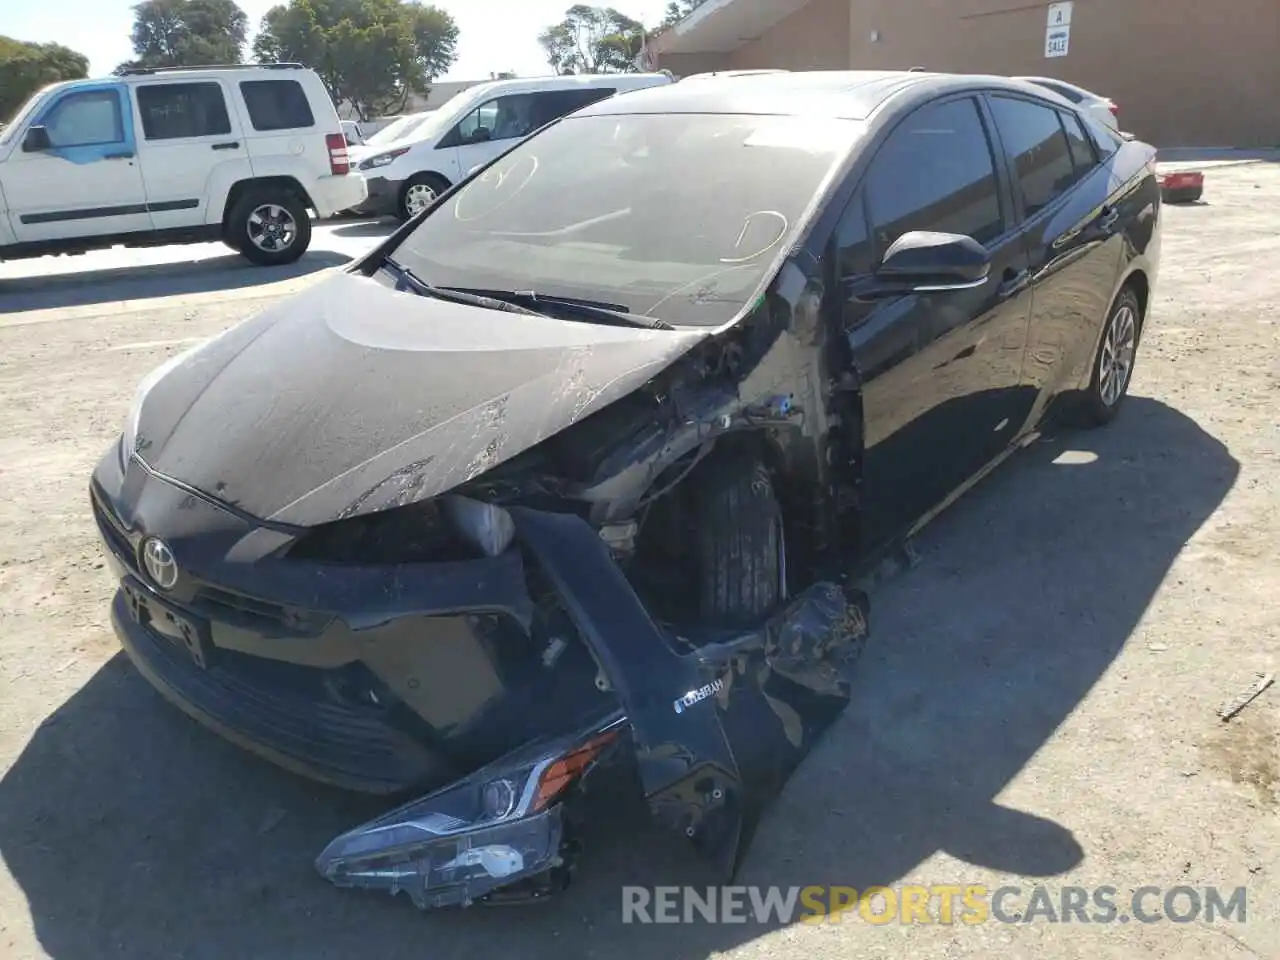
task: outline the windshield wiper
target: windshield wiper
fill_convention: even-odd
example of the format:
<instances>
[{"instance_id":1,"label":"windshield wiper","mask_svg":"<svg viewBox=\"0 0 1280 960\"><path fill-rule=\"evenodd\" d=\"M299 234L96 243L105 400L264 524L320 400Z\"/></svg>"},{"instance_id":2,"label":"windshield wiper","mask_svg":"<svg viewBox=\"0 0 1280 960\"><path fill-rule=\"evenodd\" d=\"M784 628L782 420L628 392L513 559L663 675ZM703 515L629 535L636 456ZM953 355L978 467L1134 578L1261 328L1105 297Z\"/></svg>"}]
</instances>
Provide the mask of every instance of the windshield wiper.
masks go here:
<instances>
[{"instance_id":1,"label":"windshield wiper","mask_svg":"<svg viewBox=\"0 0 1280 960\"><path fill-rule=\"evenodd\" d=\"M407 290L421 296L425 296L461 304L475 306L493 310L538 316L547 316L542 313L505 300L481 295L462 289L437 287L421 279L410 269L387 257L384 261L384 265L396 278L395 291L400 292Z\"/></svg>"},{"instance_id":2,"label":"windshield wiper","mask_svg":"<svg viewBox=\"0 0 1280 960\"><path fill-rule=\"evenodd\" d=\"M674 325L660 319L631 314L624 308L589 300L540 294L533 290L513 291L473 288L449 287L443 289L459 294L480 297L532 309L545 314L548 307L556 312L617 325L663 330L675 330Z\"/></svg>"}]
</instances>

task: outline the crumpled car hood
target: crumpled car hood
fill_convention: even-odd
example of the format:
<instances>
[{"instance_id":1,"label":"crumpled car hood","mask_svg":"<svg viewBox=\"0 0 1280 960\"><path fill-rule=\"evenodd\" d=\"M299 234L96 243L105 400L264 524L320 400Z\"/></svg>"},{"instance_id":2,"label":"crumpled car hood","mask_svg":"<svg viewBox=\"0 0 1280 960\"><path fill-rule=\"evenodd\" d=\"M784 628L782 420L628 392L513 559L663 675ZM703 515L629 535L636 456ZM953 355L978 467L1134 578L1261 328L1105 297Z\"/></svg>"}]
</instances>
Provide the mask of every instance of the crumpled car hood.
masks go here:
<instances>
[{"instance_id":1,"label":"crumpled car hood","mask_svg":"<svg viewBox=\"0 0 1280 960\"><path fill-rule=\"evenodd\" d=\"M232 329L188 355L153 386L143 400L134 448L153 469L261 518L287 524L307 526L429 498L469 480L636 389L707 336L704 332L614 327L489 310L396 292L372 279L341 273Z\"/></svg>"}]
</instances>

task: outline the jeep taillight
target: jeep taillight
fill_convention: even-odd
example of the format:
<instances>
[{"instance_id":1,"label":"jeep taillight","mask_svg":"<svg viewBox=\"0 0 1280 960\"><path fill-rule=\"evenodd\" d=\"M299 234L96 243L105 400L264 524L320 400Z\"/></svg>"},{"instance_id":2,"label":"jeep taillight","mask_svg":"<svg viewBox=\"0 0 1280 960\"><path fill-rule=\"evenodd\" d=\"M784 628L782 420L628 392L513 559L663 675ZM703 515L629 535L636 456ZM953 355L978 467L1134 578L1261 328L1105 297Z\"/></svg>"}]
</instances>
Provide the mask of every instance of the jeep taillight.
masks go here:
<instances>
[{"instance_id":1,"label":"jeep taillight","mask_svg":"<svg viewBox=\"0 0 1280 960\"><path fill-rule=\"evenodd\" d=\"M328 151L331 171L332 175L347 175L350 169L347 140L344 134L340 133L326 134L326 143Z\"/></svg>"}]
</instances>

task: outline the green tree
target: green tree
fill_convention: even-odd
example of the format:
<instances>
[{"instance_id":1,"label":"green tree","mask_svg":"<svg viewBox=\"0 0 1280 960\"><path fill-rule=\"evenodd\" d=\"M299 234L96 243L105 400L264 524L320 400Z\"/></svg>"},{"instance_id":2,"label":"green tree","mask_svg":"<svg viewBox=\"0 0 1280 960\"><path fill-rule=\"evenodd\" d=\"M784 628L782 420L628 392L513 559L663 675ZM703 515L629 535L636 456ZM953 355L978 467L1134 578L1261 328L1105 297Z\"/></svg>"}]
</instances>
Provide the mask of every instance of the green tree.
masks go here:
<instances>
[{"instance_id":1,"label":"green tree","mask_svg":"<svg viewBox=\"0 0 1280 960\"><path fill-rule=\"evenodd\" d=\"M316 70L336 103L350 103L361 120L402 111L411 95L428 96L432 81L455 62L458 30L451 16L442 9L406 0L293 0L272 8L265 14L253 51L259 62L299 61Z\"/></svg>"},{"instance_id":2,"label":"green tree","mask_svg":"<svg viewBox=\"0 0 1280 960\"><path fill-rule=\"evenodd\" d=\"M44 44L28 43L0 35L0 121L8 121L33 93L47 85L65 80L80 79L88 77L88 59L76 51L55 43Z\"/></svg>"},{"instance_id":3,"label":"green tree","mask_svg":"<svg viewBox=\"0 0 1280 960\"><path fill-rule=\"evenodd\" d=\"M662 20L659 25L659 30L672 26L687 16L706 0L672 0L668 4Z\"/></svg>"},{"instance_id":4,"label":"green tree","mask_svg":"<svg viewBox=\"0 0 1280 960\"><path fill-rule=\"evenodd\" d=\"M240 63L249 20L233 0L145 0L134 7L135 21L131 36L136 58L117 67L117 73L132 67L164 67Z\"/></svg>"},{"instance_id":5,"label":"green tree","mask_svg":"<svg viewBox=\"0 0 1280 960\"><path fill-rule=\"evenodd\" d=\"M545 29L538 37L538 41L545 51L548 63L560 74L589 74L631 72L636 70L634 61L640 51L645 33L644 25L612 8L596 7L579 4L568 9L563 20Z\"/></svg>"}]
</instances>

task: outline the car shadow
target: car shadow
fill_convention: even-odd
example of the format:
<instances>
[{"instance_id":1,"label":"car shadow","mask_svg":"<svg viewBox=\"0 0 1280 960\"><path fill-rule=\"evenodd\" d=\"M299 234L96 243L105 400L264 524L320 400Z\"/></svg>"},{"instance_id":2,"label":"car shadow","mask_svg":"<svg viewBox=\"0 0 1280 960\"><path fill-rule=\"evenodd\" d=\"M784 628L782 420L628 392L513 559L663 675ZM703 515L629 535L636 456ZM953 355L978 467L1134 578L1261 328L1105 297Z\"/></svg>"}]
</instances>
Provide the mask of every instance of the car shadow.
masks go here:
<instances>
[{"instance_id":1,"label":"car shadow","mask_svg":"<svg viewBox=\"0 0 1280 960\"><path fill-rule=\"evenodd\" d=\"M815 749L766 816L737 883L786 886L894 884L940 850L961 861L1027 876L1051 876L1071 869L1087 856L1067 824L1003 806L994 800L1053 734L1120 653L1182 547L1231 490L1240 469L1224 445L1179 411L1153 400L1131 396L1121 419L1108 430L1061 433L1029 447L939 518L919 539L919 565L878 582L872 594L872 641L853 674L854 703ZM119 655L46 719L0 783L0 857L27 899L40 944L56 960L94 960L109 953L142 958L411 956L429 948L432 958L515 955L523 958L610 957L700 960L776 929L775 923L624 925L622 886L713 883L682 844L649 825L641 803L617 783L598 795L575 887L542 905L418 914L405 898L336 890L313 873L312 858L333 835L379 809L366 798L346 797L277 771L201 729L168 707Z\"/></svg>"},{"instance_id":2,"label":"car shadow","mask_svg":"<svg viewBox=\"0 0 1280 960\"><path fill-rule=\"evenodd\" d=\"M390 236L401 224L393 218L383 218L375 220L367 220L336 226L331 231L334 235L343 237L374 238L384 238Z\"/></svg>"},{"instance_id":3,"label":"car shadow","mask_svg":"<svg viewBox=\"0 0 1280 960\"><path fill-rule=\"evenodd\" d=\"M128 300L142 300L250 288L294 279L349 262L352 257L332 251L311 250L292 264L264 268L250 263L238 254L230 253L199 259L160 264L132 265L113 268L5 279L0 277L0 314L74 307Z\"/></svg>"}]
</instances>

